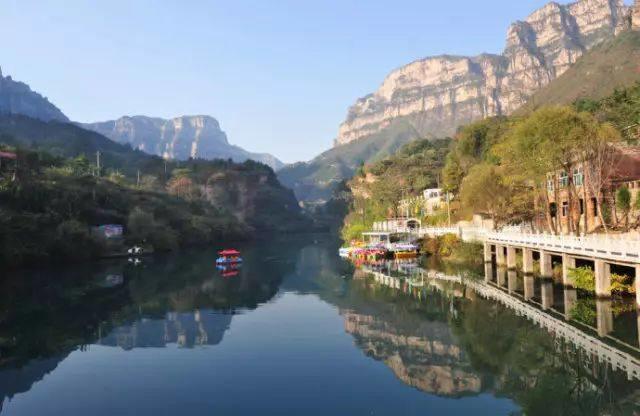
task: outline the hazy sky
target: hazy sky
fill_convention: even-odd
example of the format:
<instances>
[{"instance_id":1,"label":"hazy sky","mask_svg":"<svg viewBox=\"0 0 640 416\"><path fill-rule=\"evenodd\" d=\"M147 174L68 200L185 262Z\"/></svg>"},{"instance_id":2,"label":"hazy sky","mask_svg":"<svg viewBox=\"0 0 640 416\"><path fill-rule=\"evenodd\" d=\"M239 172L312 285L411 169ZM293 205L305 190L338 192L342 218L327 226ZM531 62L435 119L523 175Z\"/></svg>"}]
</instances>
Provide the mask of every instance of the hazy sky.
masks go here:
<instances>
[{"instance_id":1,"label":"hazy sky","mask_svg":"<svg viewBox=\"0 0 640 416\"><path fill-rule=\"evenodd\" d=\"M309 159L330 147L349 106L359 97L374 91L390 70L421 57L438 54L473 54L502 51L509 22L525 17L547 0L458 0L454 1L406 0L317 0L313 1L273 0L248 1L238 0L3 0L0 9L0 36L3 44L0 65L5 75L9 74L46 96L74 121L101 121L127 115L170 117L188 114L208 114L216 117L232 142L252 151L269 152L287 162Z\"/></svg>"}]
</instances>

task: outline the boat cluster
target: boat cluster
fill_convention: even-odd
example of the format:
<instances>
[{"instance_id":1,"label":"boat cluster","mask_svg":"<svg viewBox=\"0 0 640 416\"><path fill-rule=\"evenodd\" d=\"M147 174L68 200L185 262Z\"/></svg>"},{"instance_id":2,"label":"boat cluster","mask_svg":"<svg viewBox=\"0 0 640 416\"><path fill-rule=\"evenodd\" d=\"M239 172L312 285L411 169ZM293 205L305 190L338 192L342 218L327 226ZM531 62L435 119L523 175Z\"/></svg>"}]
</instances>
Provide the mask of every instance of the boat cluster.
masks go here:
<instances>
[{"instance_id":1,"label":"boat cluster","mask_svg":"<svg viewBox=\"0 0 640 416\"><path fill-rule=\"evenodd\" d=\"M395 243L368 245L357 242L352 242L351 246L339 248L339 254L341 257L359 261L375 261L387 259L407 259L417 257L419 253L419 246L411 243Z\"/></svg>"}]
</instances>

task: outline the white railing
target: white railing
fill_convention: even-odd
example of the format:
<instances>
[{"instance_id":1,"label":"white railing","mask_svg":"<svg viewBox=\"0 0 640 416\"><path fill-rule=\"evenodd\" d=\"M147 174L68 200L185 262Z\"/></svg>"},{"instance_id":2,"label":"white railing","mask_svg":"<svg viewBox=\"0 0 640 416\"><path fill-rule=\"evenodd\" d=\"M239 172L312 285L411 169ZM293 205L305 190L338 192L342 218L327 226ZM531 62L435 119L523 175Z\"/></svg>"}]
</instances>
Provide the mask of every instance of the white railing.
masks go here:
<instances>
[{"instance_id":1,"label":"white railing","mask_svg":"<svg viewBox=\"0 0 640 416\"><path fill-rule=\"evenodd\" d=\"M626 235L602 235L576 236L559 235L528 233L502 232L486 232L485 242L510 245L571 254L581 256L601 258L611 260L634 263L640 263L640 239Z\"/></svg>"},{"instance_id":2,"label":"white railing","mask_svg":"<svg viewBox=\"0 0 640 416\"><path fill-rule=\"evenodd\" d=\"M434 237L450 234L455 234L465 241L473 241L530 248L593 258L601 258L607 260L636 264L640 263L640 237L624 234L604 234L581 236L559 235L527 232L523 227L509 227L499 231L492 231L484 228L464 227L431 227L409 228L405 226L398 225L395 220L377 223L378 230L374 225L374 230L394 233L415 235L419 237L429 236Z\"/></svg>"}]
</instances>

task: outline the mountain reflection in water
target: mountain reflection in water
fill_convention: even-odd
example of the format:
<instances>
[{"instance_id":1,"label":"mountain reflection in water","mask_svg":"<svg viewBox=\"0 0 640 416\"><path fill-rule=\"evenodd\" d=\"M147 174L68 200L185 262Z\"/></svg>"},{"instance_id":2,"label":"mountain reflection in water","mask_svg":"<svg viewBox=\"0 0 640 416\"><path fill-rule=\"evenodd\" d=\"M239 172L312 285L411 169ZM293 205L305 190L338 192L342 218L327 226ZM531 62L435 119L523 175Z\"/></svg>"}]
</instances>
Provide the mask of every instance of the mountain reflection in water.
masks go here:
<instances>
[{"instance_id":1,"label":"mountain reflection in water","mask_svg":"<svg viewBox=\"0 0 640 416\"><path fill-rule=\"evenodd\" d=\"M552 286L553 300L543 282L535 281L529 298L524 299L529 281L493 270L486 280L481 270L465 269L426 273L412 265L383 264L377 267L357 269L336 257L337 245L326 236L300 237L288 241L241 246L245 263L236 276L224 277L214 268L215 250L194 251L173 256L146 259L141 266L112 262L63 269L13 274L0 283L0 407L2 414L36 414L65 408L64 397L48 395L47 404L37 397L42 388L55 388L47 381L61 371L62 364L80 366L99 361L104 349L129 355L131 349L146 355L126 359L141 360L153 352L177 348L189 364L183 371L205 379L198 386L216 383L217 379L231 382L203 394L189 382L164 377L161 366L156 382L179 395L139 399L124 410L94 403L93 414L169 414L174 401L184 415L214 412L244 414L305 411L309 414L418 414L426 412L454 414L633 414L640 410L640 381L626 370L637 364L637 319L635 309L602 306L579 295L566 297L561 288ZM565 331L576 331L627 358L627 368L614 369L604 356L568 339ZM523 304L566 326L562 331L542 327L513 306ZM320 402L304 397L304 391L316 391L314 386L323 385L327 395ZM563 308L568 304L588 310L574 320ZM256 377L268 376L271 382L252 384L251 368ZM257 400L237 402L239 391L255 396ZM267 353L270 360L251 361L251 357ZM211 373L199 372L218 358ZM212 351L208 359L195 353L202 349ZM250 365L244 377L239 366L246 361ZM135 366L126 372L145 378ZM74 404L77 414L88 411L78 403ZM611 322L599 326L603 313ZM120 355L114 355L111 362L117 367ZM77 353L86 358L78 365ZM309 374L309 386L301 374Z\"/></svg>"}]
</instances>

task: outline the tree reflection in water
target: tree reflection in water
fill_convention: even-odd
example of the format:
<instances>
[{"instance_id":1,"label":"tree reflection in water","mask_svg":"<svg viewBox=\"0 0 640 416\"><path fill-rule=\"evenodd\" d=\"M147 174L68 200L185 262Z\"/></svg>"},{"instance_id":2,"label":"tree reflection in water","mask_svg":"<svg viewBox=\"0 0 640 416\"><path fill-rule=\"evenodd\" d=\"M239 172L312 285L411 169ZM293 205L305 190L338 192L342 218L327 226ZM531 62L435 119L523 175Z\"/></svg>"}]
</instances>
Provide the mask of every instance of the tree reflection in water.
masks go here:
<instances>
[{"instance_id":1,"label":"tree reflection in water","mask_svg":"<svg viewBox=\"0 0 640 416\"><path fill-rule=\"evenodd\" d=\"M611 366L550 332L543 329L495 301L484 299L471 289L460 284L432 281L424 287L410 287L411 276L381 285L372 276L357 270L352 286L352 296L363 298L353 304L366 305L344 310L345 327L365 354L383 362L404 382L428 393L457 396L487 392L515 400L522 408L523 414L565 415L630 414L640 411L640 383L637 379L629 380L624 372L612 370ZM596 302L580 299L575 305L581 318L595 326ZM625 306L618 306L620 313L625 311ZM384 270L382 274L397 275ZM505 293L508 286L505 278ZM479 282L482 277L476 274Z\"/></svg>"},{"instance_id":2,"label":"tree reflection in water","mask_svg":"<svg viewBox=\"0 0 640 416\"><path fill-rule=\"evenodd\" d=\"M423 286L409 286L410 279L400 279L393 287L379 283L368 274L338 259L336 243L325 239L303 237L287 242L241 247L245 262L238 276L223 279L214 267L215 249L147 260L140 267L124 266L122 262L16 274L0 282L0 401L31 389L32 385L52 370L73 351L94 343L123 349L161 347L172 344L186 348L223 343L234 316L278 299L278 293L312 294L337 308L343 319L345 331L353 337L355 344L366 356L385 365L400 380L425 394L454 398L484 394L512 399L520 406L523 414L628 414L639 411L640 384L592 356L495 301L484 298L463 284L434 280ZM525 302L544 303L541 282L508 274L493 277L496 286L502 280L502 291ZM556 293L546 290L550 307L564 303L580 313L570 318L566 310L556 314L559 320L584 318L593 327L594 306L574 293ZM638 340L636 319L625 316L625 309L611 305L613 320L607 334ZM447 274L483 277L477 271L430 262L426 267L443 269Z\"/></svg>"}]
</instances>

